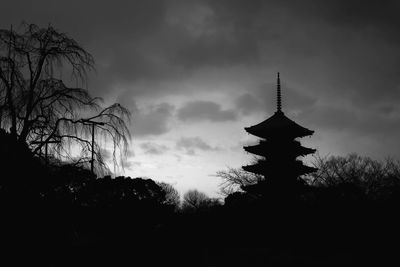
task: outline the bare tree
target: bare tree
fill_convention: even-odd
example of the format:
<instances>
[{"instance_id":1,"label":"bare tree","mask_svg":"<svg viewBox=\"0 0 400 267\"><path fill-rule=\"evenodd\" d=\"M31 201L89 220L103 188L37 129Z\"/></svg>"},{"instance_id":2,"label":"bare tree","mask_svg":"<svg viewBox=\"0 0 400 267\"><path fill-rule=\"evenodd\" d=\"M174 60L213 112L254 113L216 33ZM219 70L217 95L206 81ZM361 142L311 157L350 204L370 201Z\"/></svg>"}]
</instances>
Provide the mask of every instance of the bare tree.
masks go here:
<instances>
[{"instance_id":1,"label":"bare tree","mask_svg":"<svg viewBox=\"0 0 400 267\"><path fill-rule=\"evenodd\" d=\"M207 195L197 190L190 190L184 194L183 197L182 207L184 210L188 210L191 209L196 210L200 208L205 205L209 198L208 199Z\"/></svg>"},{"instance_id":2,"label":"bare tree","mask_svg":"<svg viewBox=\"0 0 400 267\"><path fill-rule=\"evenodd\" d=\"M350 154L346 156L339 156L323 157L316 155L314 159L314 166L318 168L318 171L307 176L306 175L306 180L311 185L327 187L332 187L346 184L355 186L359 188L364 192L369 195L378 197L379 194L386 194L387 191L400 186L400 162L390 158L388 158L382 161L372 159L368 157L362 156L355 154Z\"/></svg>"},{"instance_id":3,"label":"bare tree","mask_svg":"<svg viewBox=\"0 0 400 267\"><path fill-rule=\"evenodd\" d=\"M264 178L260 175L256 175L252 173L247 172L241 169L230 168L226 171L217 171L216 176L222 179L222 183L220 185L220 192L223 196L227 196L235 192L242 191L241 187L244 186L255 184Z\"/></svg>"},{"instance_id":4,"label":"bare tree","mask_svg":"<svg viewBox=\"0 0 400 267\"><path fill-rule=\"evenodd\" d=\"M175 207L176 209L180 207L180 196L178 191L170 184L164 182L160 182L158 183L157 183L164 191L166 195L165 197L166 199L166 204L170 205Z\"/></svg>"},{"instance_id":5,"label":"bare tree","mask_svg":"<svg viewBox=\"0 0 400 267\"><path fill-rule=\"evenodd\" d=\"M200 192L197 190L190 190L184 194L183 197L182 206L182 210L186 212L194 212L200 210L204 210L209 209L213 207L220 206L221 204L220 200L215 198L210 198L204 193Z\"/></svg>"},{"instance_id":6,"label":"bare tree","mask_svg":"<svg viewBox=\"0 0 400 267\"><path fill-rule=\"evenodd\" d=\"M23 23L19 33L11 28L0 30L0 128L8 129L12 137L19 142L26 142L35 155L41 155L43 149L47 150L50 143L53 156L70 160L74 158L71 148L80 147L81 155L74 161L78 164L84 164L88 162L93 154L99 167L104 165L99 145L91 140L91 136L110 138L113 145L113 162L117 164L116 151L122 156L126 151L130 134L126 123L130 117L129 111L117 103L102 109L100 105L101 99L90 95L87 90L81 87L86 85L88 71L94 70L94 60L91 54L82 48L74 39L50 26L42 28L34 24L27 24ZM61 79L67 73L67 81ZM69 86L72 82L77 86Z\"/></svg>"}]
</instances>

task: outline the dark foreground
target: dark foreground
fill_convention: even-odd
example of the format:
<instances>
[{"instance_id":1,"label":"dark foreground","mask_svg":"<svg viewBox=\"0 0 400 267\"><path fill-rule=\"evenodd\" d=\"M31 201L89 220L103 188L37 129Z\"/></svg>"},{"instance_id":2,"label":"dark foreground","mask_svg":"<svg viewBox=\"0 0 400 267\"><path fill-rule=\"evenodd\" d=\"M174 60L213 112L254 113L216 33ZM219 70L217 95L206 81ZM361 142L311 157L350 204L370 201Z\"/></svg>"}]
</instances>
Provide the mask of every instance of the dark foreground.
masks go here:
<instances>
[{"instance_id":1,"label":"dark foreground","mask_svg":"<svg viewBox=\"0 0 400 267\"><path fill-rule=\"evenodd\" d=\"M188 209L179 209L167 199L165 190L150 179L124 177L96 179L86 170L65 165L44 165L30 155L26 148L11 148L8 152L3 148L10 142L3 142L0 160L2 171L0 175L0 243L0 266L219 266L353 266L357 265L396 266L399 261L400 220L398 215L400 204L400 176L388 177L380 188L371 184L370 188L378 188L373 191L360 190L356 183L346 183L329 186L274 187L267 184L262 191L264 195L256 197L247 193L234 193L226 198L224 205L213 202Z\"/></svg>"},{"instance_id":2,"label":"dark foreground","mask_svg":"<svg viewBox=\"0 0 400 267\"><path fill-rule=\"evenodd\" d=\"M325 202L321 199L313 203L296 202L276 203L252 203L252 205L219 206L188 213L179 213L165 207L157 207L146 204L133 206L117 206L99 208L71 206L61 202L34 201L14 204L10 210L7 202L2 202L2 221L1 226L2 260L13 263L1 266L39 265L44 266L158 266L162 265L183 266L296 266L300 265L317 266L370 265L385 266L398 261L399 233L398 207L394 202L374 203L347 200L341 203Z\"/></svg>"}]
</instances>

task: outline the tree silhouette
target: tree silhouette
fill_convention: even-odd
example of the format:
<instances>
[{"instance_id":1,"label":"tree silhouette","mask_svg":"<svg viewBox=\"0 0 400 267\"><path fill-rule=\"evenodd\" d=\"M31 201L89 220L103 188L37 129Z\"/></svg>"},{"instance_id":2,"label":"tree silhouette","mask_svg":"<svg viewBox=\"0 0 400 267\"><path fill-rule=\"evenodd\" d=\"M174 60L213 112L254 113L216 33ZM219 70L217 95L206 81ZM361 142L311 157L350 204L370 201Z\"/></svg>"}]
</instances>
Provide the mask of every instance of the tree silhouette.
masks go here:
<instances>
[{"instance_id":1,"label":"tree silhouette","mask_svg":"<svg viewBox=\"0 0 400 267\"><path fill-rule=\"evenodd\" d=\"M34 24L22 23L20 32L4 29L0 30L0 128L9 130L12 137L19 142L27 143L35 155L42 155L43 148L47 151L49 144L53 144L51 150L54 155L71 160L75 157L71 152L71 147L80 147L81 154L76 162L82 164L89 161L90 154L94 153L98 167L104 166L99 146L89 139L91 135L102 136L110 138L114 148L114 163L117 163L116 150L120 151L121 156L126 150L130 134L126 123L129 119L130 115L129 111L117 103L102 109L100 105L101 99L90 95L88 91L80 86L87 83L87 72L94 69L94 60L91 54L65 33L59 31L50 26L42 28ZM69 77L65 79L58 78L65 76Z\"/></svg>"},{"instance_id":2,"label":"tree silhouette","mask_svg":"<svg viewBox=\"0 0 400 267\"><path fill-rule=\"evenodd\" d=\"M255 184L263 180L263 176L259 175L245 171L242 169L229 168L225 171L217 171L216 176L222 179L220 186L220 192L223 196L227 196L235 192L242 191L241 187L250 185Z\"/></svg>"},{"instance_id":3,"label":"tree silhouette","mask_svg":"<svg viewBox=\"0 0 400 267\"><path fill-rule=\"evenodd\" d=\"M161 182L157 183L163 190L165 193L166 202L165 204L173 206L175 210L179 208L180 206L180 196L178 191L170 184L164 182Z\"/></svg>"},{"instance_id":4,"label":"tree silhouette","mask_svg":"<svg viewBox=\"0 0 400 267\"><path fill-rule=\"evenodd\" d=\"M183 195L182 207L182 211L191 213L199 211L205 211L214 207L222 205L218 199L210 198L204 193L197 190L190 190Z\"/></svg>"},{"instance_id":5,"label":"tree silhouette","mask_svg":"<svg viewBox=\"0 0 400 267\"><path fill-rule=\"evenodd\" d=\"M368 157L358 155L353 153L346 156L336 156L326 157L316 156L314 160L314 164L318 169L318 171L307 176L308 183L317 187L330 188L341 188L342 191L346 189L352 188L370 198L379 199L389 198L396 194L400 189L400 162L390 158L381 161L372 159Z\"/></svg>"},{"instance_id":6,"label":"tree silhouette","mask_svg":"<svg viewBox=\"0 0 400 267\"><path fill-rule=\"evenodd\" d=\"M115 207L119 205L135 205L138 203L145 203L149 205L163 205L166 201L165 196L166 194L163 190L157 183L150 179L135 178L120 176L113 179L109 176L106 176L101 179L90 180L86 184L77 194L77 198L80 204L80 205L96 207Z\"/></svg>"},{"instance_id":7,"label":"tree silhouette","mask_svg":"<svg viewBox=\"0 0 400 267\"><path fill-rule=\"evenodd\" d=\"M183 195L183 199L182 206L183 210L196 210L204 206L208 200L209 199L206 194L203 193L198 191L199 190L190 190Z\"/></svg>"}]
</instances>

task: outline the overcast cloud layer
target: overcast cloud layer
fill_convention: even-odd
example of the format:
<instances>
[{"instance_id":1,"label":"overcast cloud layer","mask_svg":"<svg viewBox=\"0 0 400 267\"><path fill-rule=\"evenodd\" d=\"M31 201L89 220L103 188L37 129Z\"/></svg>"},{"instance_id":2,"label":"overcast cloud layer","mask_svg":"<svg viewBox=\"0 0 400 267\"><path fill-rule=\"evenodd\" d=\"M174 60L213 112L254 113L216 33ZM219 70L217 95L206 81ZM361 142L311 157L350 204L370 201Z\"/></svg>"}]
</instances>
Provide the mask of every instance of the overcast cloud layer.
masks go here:
<instances>
[{"instance_id":1,"label":"overcast cloud layer","mask_svg":"<svg viewBox=\"0 0 400 267\"><path fill-rule=\"evenodd\" d=\"M342 154L357 152L379 158L390 156L400 157L400 35L399 1L281 1L236 0L126 1L21 1L3 1L1 7L0 26L5 29L24 21L45 26L51 24L62 31L67 32L93 54L96 60L96 73L90 74L89 89L93 94L104 97L107 101L118 101L133 112L132 132L134 137L133 146L136 155L130 159L132 168L126 175L147 175L173 182L182 188L199 187L214 195L217 183L206 177L228 166L237 167L249 160L238 145L250 140L242 128L261 121L275 111L275 72L281 72L283 93L283 107L288 116L305 126L316 131L315 136L306 142L324 154ZM181 174L168 173L167 161Z\"/></svg>"}]
</instances>

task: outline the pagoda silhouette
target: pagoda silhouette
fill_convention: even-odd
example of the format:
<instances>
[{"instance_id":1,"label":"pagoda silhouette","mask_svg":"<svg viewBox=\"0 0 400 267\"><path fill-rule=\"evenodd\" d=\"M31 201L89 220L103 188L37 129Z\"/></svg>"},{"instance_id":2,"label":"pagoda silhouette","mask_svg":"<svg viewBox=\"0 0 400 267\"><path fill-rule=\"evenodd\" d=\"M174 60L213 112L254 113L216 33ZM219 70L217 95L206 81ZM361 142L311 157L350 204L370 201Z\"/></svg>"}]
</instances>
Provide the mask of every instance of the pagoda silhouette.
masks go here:
<instances>
[{"instance_id":1,"label":"pagoda silhouette","mask_svg":"<svg viewBox=\"0 0 400 267\"><path fill-rule=\"evenodd\" d=\"M277 79L277 110L272 116L256 125L244 128L248 133L261 138L258 144L250 146L245 146L244 150L252 154L256 155L256 163L242 167L245 171L253 173L261 177L260 181L256 184L241 187L246 192L262 196L269 192L292 192L304 188L305 182L299 177L317 170L317 169L303 164L299 158L315 152L316 150L302 146L297 139L307 136L310 136L315 132L301 126L285 116L282 110L281 91L280 77L278 72Z\"/></svg>"}]
</instances>

